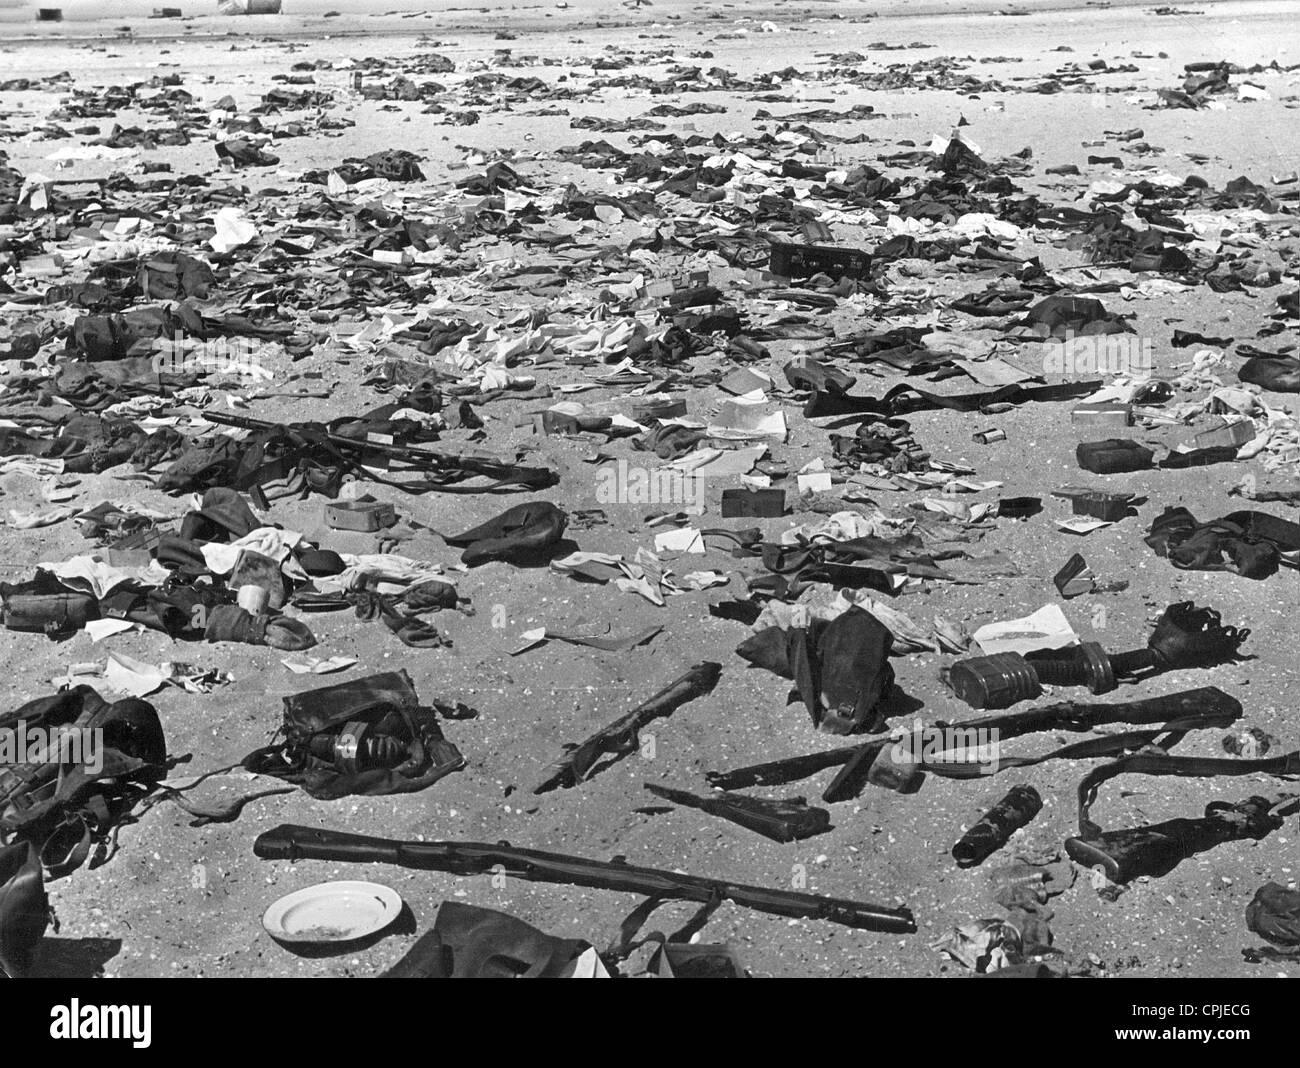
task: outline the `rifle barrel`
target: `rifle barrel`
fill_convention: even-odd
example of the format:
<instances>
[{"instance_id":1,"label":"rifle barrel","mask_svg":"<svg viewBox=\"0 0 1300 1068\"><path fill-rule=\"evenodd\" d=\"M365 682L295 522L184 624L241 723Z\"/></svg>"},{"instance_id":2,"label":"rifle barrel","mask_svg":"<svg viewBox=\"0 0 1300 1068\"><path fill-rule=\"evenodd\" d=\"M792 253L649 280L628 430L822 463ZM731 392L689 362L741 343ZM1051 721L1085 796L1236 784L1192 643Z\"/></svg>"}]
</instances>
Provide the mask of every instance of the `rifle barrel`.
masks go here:
<instances>
[{"instance_id":1,"label":"rifle barrel","mask_svg":"<svg viewBox=\"0 0 1300 1068\"><path fill-rule=\"evenodd\" d=\"M717 879L508 846L469 842L421 842L401 841L291 825L281 825L257 837L253 852L262 859L317 860L386 863L417 869L471 875L503 870L506 874L531 881L591 887L702 903L723 899L759 911L785 916L821 919L857 928L887 933L914 933L916 926L911 910L798 892L747 885Z\"/></svg>"}]
</instances>

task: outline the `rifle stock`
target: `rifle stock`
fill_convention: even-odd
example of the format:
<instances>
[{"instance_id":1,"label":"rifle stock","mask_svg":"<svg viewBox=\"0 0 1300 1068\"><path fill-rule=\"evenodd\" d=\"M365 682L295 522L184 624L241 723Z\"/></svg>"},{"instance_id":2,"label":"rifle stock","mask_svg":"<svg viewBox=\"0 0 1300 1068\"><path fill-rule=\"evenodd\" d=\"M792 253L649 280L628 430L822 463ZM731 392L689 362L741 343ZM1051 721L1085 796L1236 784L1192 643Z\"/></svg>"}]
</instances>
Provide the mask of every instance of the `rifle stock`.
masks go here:
<instances>
[{"instance_id":1,"label":"rifle stock","mask_svg":"<svg viewBox=\"0 0 1300 1068\"><path fill-rule=\"evenodd\" d=\"M590 777L598 760L605 755L617 756L635 750L640 729L655 719L669 715L682 705L711 692L719 680L722 668L720 664L706 661L696 665L675 681L629 712L586 739L548 767L546 776L533 790L534 794L542 794L558 788L570 788Z\"/></svg>"},{"instance_id":2,"label":"rifle stock","mask_svg":"<svg viewBox=\"0 0 1300 1068\"><path fill-rule=\"evenodd\" d=\"M1226 842L1241 840L1260 840L1283 825L1283 818L1272 810L1278 802L1262 797L1253 797L1238 803L1215 802L1207 806L1204 817L1197 819L1177 818L1157 824L1102 832L1095 828L1065 842L1066 853L1077 863L1095 869L1100 868L1111 883L1124 884L1142 876L1157 878L1169 873L1183 861Z\"/></svg>"},{"instance_id":3,"label":"rifle stock","mask_svg":"<svg viewBox=\"0 0 1300 1068\"><path fill-rule=\"evenodd\" d=\"M636 893L660 898L706 902L725 900L762 912L791 917L820 919L856 928L887 933L914 933L916 926L911 910L778 889L772 889L615 862L593 860L499 844L467 842L424 842L400 841L292 825L281 825L257 837L253 852L262 859L295 861L304 859L366 863L388 863L414 869L468 875L502 872L526 880Z\"/></svg>"}]
</instances>

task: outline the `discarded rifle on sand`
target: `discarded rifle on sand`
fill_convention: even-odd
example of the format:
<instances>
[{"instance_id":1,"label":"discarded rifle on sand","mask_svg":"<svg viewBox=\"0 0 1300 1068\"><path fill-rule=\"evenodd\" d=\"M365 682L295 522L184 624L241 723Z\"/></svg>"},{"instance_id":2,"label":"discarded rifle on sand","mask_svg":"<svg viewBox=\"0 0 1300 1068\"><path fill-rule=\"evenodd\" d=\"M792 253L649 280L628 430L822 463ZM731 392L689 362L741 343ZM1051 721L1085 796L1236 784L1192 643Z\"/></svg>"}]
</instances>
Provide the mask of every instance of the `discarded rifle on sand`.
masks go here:
<instances>
[{"instance_id":1,"label":"discarded rifle on sand","mask_svg":"<svg viewBox=\"0 0 1300 1068\"><path fill-rule=\"evenodd\" d=\"M285 424L226 414L209 412L203 418L209 422L261 433L280 431L296 436L306 443L318 442L354 466L373 464L376 457L403 462L411 469L451 476L480 476L497 480L497 489L508 485L528 489L544 488L556 482L555 472L545 467L526 467L494 457L440 452L418 447L346 437L329 431L321 424L303 423Z\"/></svg>"},{"instance_id":2,"label":"discarded rifle on sand","mask_svg":"<svg viewBox=\"0 0 1300 1068\"><path fill-rule=\"evenodd\" d=\"M323 860L337 862L388 863L418 870L450 872L459 875L502 874L530 881L579 886L642 894L652 898L696 901L706 903L726 900L757 911L790 917L820 919L861 929L890 933L914 933L917 927L910 910L786 890L759 887L711 878L630 865L621 861L600 861L509 846L467 842L426 842L400 841L283 824L259 836L253 845L256 856L270 860Z\"/></svg>"},{"instance_id":3,"label":"discarded rifle on sand","mask_svg":"<svg viewBox=\"0 0 1300 1068\"><path fill-rule=\"evenodd\" d=\"M997 731L1001 741L1033 733L1055 730L1082 732L1110 723L1159 724L1199 717L1202 726L1228 725L1242 715L1242 705L1234 698L1215 687L1203 687L1163 697L1111 704L1065 701L1021 711L981 717L952 724L938 723L939 728L952 727L964 732ZM906 746L906 737L895 733L854 746L779 760L726 772L711 772L706 776L711 786L727 790L794 782L830 767L841 768L822 795L828 803L856 798L868 780L867 775L879 757L900 744Z\"/></svg>"},{"instance_id":4,"label":"discarded rifle on sand","mask_svg":"<svg viewBox=\"0 0 1300 1068\"><path fill-rule=\"evenodd\" d=\"M589 777L597 760L603 755L623 755L636 749L639 729L653 720L670 714L683 704L711 692L721 675L721 664L703 661L673 683L569 751L549 768L546 778L533 789L534 794L541 794L559 788L569 788Z\"/></svg>"}]
</instances>

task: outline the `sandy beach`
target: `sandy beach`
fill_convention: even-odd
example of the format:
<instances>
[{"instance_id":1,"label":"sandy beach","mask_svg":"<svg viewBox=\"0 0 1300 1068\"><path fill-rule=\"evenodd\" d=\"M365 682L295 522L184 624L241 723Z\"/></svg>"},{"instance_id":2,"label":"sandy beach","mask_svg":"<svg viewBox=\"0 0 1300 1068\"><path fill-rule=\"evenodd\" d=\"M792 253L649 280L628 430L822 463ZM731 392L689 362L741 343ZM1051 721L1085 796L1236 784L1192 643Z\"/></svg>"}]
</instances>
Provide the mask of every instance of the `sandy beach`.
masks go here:
<instances>
[{"instance_id":1,"label":"sandy beach","mask_svg":"<svg viewBox=\"0 0 1300 1068\"><path fill-rule=\"evenodd\" d=\"M1133 337L1150 340L1156 378L1179 379L1203 346L1173 347L1175 328L1295 354L1295 320L1261 338L1282 292L1297 285L1297 186L1273 182L1300 167L1300 6L1290 0L1177 4L1180 13L1157 17L1154 4L763 2L750 6L660 0L641 8L582 0L480 9L446 0L413 12L372 5L286 1L286 15L224 19L179 0L185 20L148 19L153 2L125 3L96 18L90 3L64 3L65 22L0 21L0 78L31 81L0 92L0 142L18 173L81 183L155 163L232 193L265 235L326 190L301 176L388 148L415 152L425 180L378 191L385 206L428 221L459 196L455 184L500 159L526 177L524 199L572 186L587 195L653 192L659 183L626 179L559 150L589 141L666 154L653 137L744 139L806 125L835 138L833 166L872 165L915 186L925 170L882 161L962 131L989 162L1032 149L1013 182L1039 203L1085 209L1098 184L1196 175L1215 191L1244 176L1281 200L1265 222L1227 213L1222 228L1280 264L1276 284L1221 290L1104 273L1058 231L1026 224L1003 248L1129 318ZM252 855L254 837L283 822L399 838L499 842L910 907L919 931L897 937L723 906L707 921L702 940L733 944L754 976L957 976L970 970L929 946L955 926L995 914L988 865L958 870L950 847L1016 781L1033 785L1044 807L1004 855L1051 855L1075 829L1082 760L1048 762L975 783L934 777L914 796L871 787L831 809L832 831L781 845L692 809L655 806L644 780L706 792L704 774L849 744L816 731L784 678L746 665L734 652L751 628L709 608L743 596L758 563L715 550L671 558L676 573L715 569L730 583L654 604L635 594L501 561L458 575L477 612L432 616L451 646L413 650L350 612L312 615L318 655L356 657L347 676L293 676L270 647L176 642L154 630L53 642L41 634L1 631L3 710L44 695L69 666L117 651L147 662L184 661L229 671L234 680L203 695L171 687L154 695L179 778L238 763L277 729L284 695L376 671L407 669L421 694L476 705L479 718L445 724L468 766L416 794L315 801L301 790L253 801L235 821L196 828L181 809L160 802L120 829L112 859L48 884L60 928L42 943L40 973L67 976L375 976L396 964L445 900L504 910L549 933L610 945L635 898L603 891L324 862L269 863ZM907 416L928 453L998 487L962 501L1041 496L1048 511L1023 522L1001 519L968 533L970 555L1010 559L1014 572L971 582L928 582L889 603L920 622L942 617L971 630L1058 602L1051 580L1072 552L1125 591L1061 602L1079 637L1118 651L1141 647L1164 606L1191 600L1250 630L1248 660L1170 672L1101 701L1219 686L1244 704L1242 722L1296 749L1300 575L1287 568L1261 582L1228 571L1178 570L1143 543L1149 522L1168 505L1207 519L1249 505L1228 494L1249 469L1263 488L1294 488L1295 461L1140 471L1099 479L1077 469L1069 400L987 414L938 409ZM622 259L606 278L586 259L582 283L542 293L498 284L513 270L552 270L560 256L515 234L484 238L436 263L415 295L364 289L325 326L292 300L282 317L320 335L309 356L270 363L275 387L310 387L315 397L243 399L258 390L215 390L212 408L274 421L332 420L385 402L365 381L382 355L338 341L389 314L431 314L499 325L526 311L587 323L602 289L691 267L743 302L745 271L686 245ZM1085 868L1051 904L1052 941L1075 974L1249 978L1300 974L1297 962L1248 963L1244 909L1264 882L1296 888L1296 817L1262 840L1229 842L1111 896L1098 893ZM477 445L533 448L561 477L542 497L574 513L601 508L607 522L567 533L584 550L633 557L654 542L646 505L603 501L588 453L639 461L626 440L536 435L532 417L553 402L506 396L477 409L486 423ZM279 895L327 879L375 878L399 892L413 921L382 940L336 957L290 953L262 930L263 911ZM764 315L804 314L839 337L919 323L966 339L996 336L947 305L999 276L987 261L966 272L920 258L891 266L887 284L911 304L837 294L833 309L764 305ZM703 659L724 664L717 690L653 726L654 759L633 755L576 788L535 796L529 787L565 746L608 723ZM61 162L50 156L126 127L163 128L167 115L128 104L101 118L48 120L62 101L174 75L194 100L191 142ZM697 527L760 525L768 537L827 514L797 505L792 474L829 455L827 421L804 418L782 375L794 355L826 353L826 342L776 338L750 367L773 377L790 432L771 452L791 470L791 511L784 518L722 521L711 498ZM1262 778L1135 778L1108 785L1098 809L1114 828L1202 815L1208 803L1282 791L1287 784ZM301 120L308 135L273 139L274 165L222 170L213 145L231 136L212 115L224 96L245 116L274 88L330 92L332 103L262 115L268 127ZM1079 537L1058 530L1053 487L1091 480L1143 498L1139 514ZM68 521L35 529L0 528L0 570L9 583L88 549L77 525ZM443 535L485 521L516 501L483 495L402 495L371 487L406 519ZM972 716L938 678L956 656L925 651L892 658L896 677L926 723ZM127 499L177 519L190 504L125 465L78 476L75 505ZM1180 88L1189 63L1235 63L1254 90L1195 109L1163 106L1156 90ZM617 654L558 642L514 656L525 631L595 621L619 635L660 624L654 641ZM361 536L334 537L317 496L275 502L272 521L322 544L370 546ZM667 219L594 219L566 236L625 254ZM829 216L835 245L871 249L896 232L863 207L840 203ZM419 100L365 99L353 75L371 57L361 84L376 87L405 71L444 88ZM581 377L562 357L534 351L512 369L553 387ZM774 71L773 101L681 73L720 67L743 82ZM6 509L40 507L43 483L26 473L0 474ZM687 389L692 414L707 420L727 398L715 378ZM241 772L212 781L203 796L229 800L267 783ZM1224 730L1195 730L1177 751L1222 758ZM556 394L606 411L627 411L628 390ZM460 554L426 531L404 550L452 566ZM329 295L337 264L327 256L293 282ZM817 801L832 772L765 792ZM870 107L869 121L782 120L785 115ZM638 130L616 126L685 103L708 106ZM1042 752L1079 739L1058 731L1018 742L1016 752ZM657 912L652 927L672 932L696 910L681 902ZM858 392L884 393L894 378L858 363ZM900 515L928 494L891 492L875 503ZM260 271L266 250L253 245L222 271ZM3 314L10 337L37 312L10 302ZM172 199L148 223L195 224ZM10 294L53 284L6 270ZM865 87L860 76L897 69L898 87ZM708 206L683 199L678 219L708 220ZM1206 372L1236 387L1236 356ZM1295 394L1267 393L1268 405L1295 415ZM432 52L451 60L453 72L420 73ZM509 88L499 74L542 81L543 89ZM979 445L971 434L991 426L1006 439ZM714 352L694 369L741 365ZM1147 155L1114 136L1137 128ZM1293 504L1257 505L1295 523Z\"/></svg>"}]
</instances>

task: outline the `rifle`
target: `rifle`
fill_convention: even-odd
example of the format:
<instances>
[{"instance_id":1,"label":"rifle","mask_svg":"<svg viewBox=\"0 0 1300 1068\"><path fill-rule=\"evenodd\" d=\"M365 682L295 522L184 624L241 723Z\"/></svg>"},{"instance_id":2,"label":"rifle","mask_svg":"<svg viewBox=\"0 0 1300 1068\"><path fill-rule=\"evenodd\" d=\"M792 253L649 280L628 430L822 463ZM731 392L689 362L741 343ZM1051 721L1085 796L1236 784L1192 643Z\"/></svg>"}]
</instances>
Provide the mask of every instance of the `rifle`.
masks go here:
<instances>
[{"instance_id":1,"label":"rifle","mask_svg":"<svg viewBox=\"0 0 1300 1068\"><path fill-rule=\"evenodd\" d=\"M917 929L911 910L779 889L764 888L717 879L630 865L621 861L597 861L567 855L486 843L402 841L292 825L281 825L257 837L253 852L262 859L295 861L302 859L365 863L389 863L416 870L445 872L458 875L505 874L530 881L643 894L651 898L714 903L723 899L762 912L790 917L820 919L856 928L887 933L914 933Z\"/></svg>"},{"instance_id":2,"label":"rifle","mask_svg":"<svg viewBox=\"0 0 1300 1068\"><path fill-rule=\"evenodd\" d=\"M1157 824L1104 832L1092 825L1079 836L1066 839L1065 850L1072 860L1094 869L1100 867L1110 883L1123 884L1141 876L1160 877L1173 870L1182 861L1223 843L1239 840L1261 840L1271 832L1283 826L1283 815L1295 811L1294 796L1283 795L1272 799L1256 796L1237 803L1215 801L1206 806L1204 817L1197 819L1177 818Z\"/></svg>"},{"instance_id":3,"label":"rifle","mask_svg":"<svg viewBox=\"0 0 1300 1068\"><path fill-rule=\"evenodd\" d=\"M1242 706L1237 700L1216 687L1203 687L1163 697L1107 704L1066 701L1017 712L988 716L953 724L941 721L936 725L941 729L997 731L1000 740L1051 730L1086 731L1100 725L1120 722L1143 724L1162 723L1195 715L1229 723L1242 716ZM756 765L725 772L710 772L705 776L710 785L726 790L794 782L830 767L842 768L821 796L829 803L856 798L867 781L867 772L883 751L904 742L907 737L893 734L863 744Z\"/></svg>"},{"instance_id":4,"label":"rifle","mask_svg":"<svg viewBox=\"0 0 1300 1068\"><path fill-rule=\"evenodd\" d=\"M501 484L512 484L531 489L545 488L556 481L555 472L549 468L520 466L494 457L447 453L417 447L350 438L329 431L319 424L305 423L278 423L224 413L208 412L202 417L208 422L256 432L285 430L308 439L326 442L359 465L367 458L376 455L405 462L415 469L453 474L460 472L496 479Z\"/></svg>"},{"instance_id":5,"label":"rifle","mask_svg":"<svg viewBox=\"0 0 1300 1068\"><path fill-rule=\"evenodd\" d=\"M683 676L626 714L577 745L549 767L547 777L534 788L534 794L542 794L558 788L569 788L589 777L597 760L605 754L623 755L636 749L639 729L655 719L670 714L683 704L712 691L721 675L721 665L714 662L703 662L693 667Z\"/></svg>"},{"instance_id":6,"label":"rifle","mask_svg":"<svg viewBox=\"0 0 1300 1068\"><path fill-rule=\"evenodd\" d=\"M1141 774L1157 776L1206 777L1264 774L1289 777L1300 774L1300 750L1272 757L1254 759L1181 756L1162 752L1150 751L1135 753L1093 769L1081 780L1077 789L1080 835L1086 837L1101 834L1101 828L1091 820L1091 808L1102 784L1122 774Z\"/></svg>"},{"instance_id":7,"label":"rifle","mask_svg":"<svg viewBox=\"0 0 1300 1068\"><path fill-rule=\"evenodd\" d=\"M779 842L786 843L814 836L830 829L829 811L807 804L804 798L766 799L731 793L723 793L708 797L699 797L678 789L645 782L644 788L657 796L680 805L694 808L730 821Z\"/></svg>"}]
</instances>

